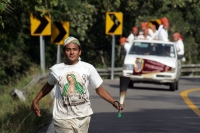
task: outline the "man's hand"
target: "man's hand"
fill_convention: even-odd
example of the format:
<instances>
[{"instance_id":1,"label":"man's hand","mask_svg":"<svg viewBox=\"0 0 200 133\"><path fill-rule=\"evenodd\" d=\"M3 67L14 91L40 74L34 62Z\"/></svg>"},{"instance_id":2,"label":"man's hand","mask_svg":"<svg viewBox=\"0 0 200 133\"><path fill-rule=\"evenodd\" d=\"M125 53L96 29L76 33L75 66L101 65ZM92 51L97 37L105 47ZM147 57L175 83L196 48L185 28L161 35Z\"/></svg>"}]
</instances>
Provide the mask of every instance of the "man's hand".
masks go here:
<instances>
[{"instance_id":1,"label":"man's hand","mask_svg":"<svg viewBox=\"0 0 200 133\"><path fill-rule=\"evenodd\" d=\"M97 94L104 99L110 103L117 109L121 112L123 111L124 106L123 104L120 108L120 105L118 101L115 101L113 97L100 85L96 90Z\"/></svg>"},{"instance_id":2,"label":"man's hand","mask_svg":"<svg viewBox=\"0 0 200 133\"><path fill-rule=\"evenodd\" d=\"M37 103L36 102L32 102L32 110L39 118L41 116L39 108Z\"/></svg>"},{"instance_id":3,"label":"man's hand","mask_svg":"<svg viewBox=\"0 0 200 133\"><path fill-rule=\"evenodd\" d=\"M124 103L121 107L120 104L118 101L115 101L111 104L114 104L112 105L122 113L124 108Z\"/></svg>"}]
</instances>

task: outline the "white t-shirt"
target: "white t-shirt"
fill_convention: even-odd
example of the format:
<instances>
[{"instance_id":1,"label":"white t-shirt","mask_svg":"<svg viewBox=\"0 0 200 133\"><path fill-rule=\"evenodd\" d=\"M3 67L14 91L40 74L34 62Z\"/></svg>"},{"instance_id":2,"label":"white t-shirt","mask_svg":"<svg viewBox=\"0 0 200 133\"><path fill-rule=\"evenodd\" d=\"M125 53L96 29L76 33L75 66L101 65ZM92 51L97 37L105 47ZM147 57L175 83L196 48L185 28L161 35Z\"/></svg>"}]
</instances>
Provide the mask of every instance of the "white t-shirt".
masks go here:
<instances>
[{"instance_id":1,"label":"white t-shirt","mask_svg":"<svg viewBox=\"0 0 200 133\"><path fill-rule=\"evenodd\" d=\"M168 36L168 31L163 28L162 28L158 34L159 34L158 37L159 40L164 41L169 41Z\"/></svg>"},{"instance_id":2,"label":"white t-shirt","mask_svg":"<svg viewBox=\"0 0 200 133\"><path fill-rule=\"evenodd\" d=\"M138 36L134 36L132 32L127 38L128 43L132 45L133 41L138 39Z\"/></svg>"},{"instance_id":3,"label":"white t-shirt","mask_svg":"<svg viewBox=\"0 0 200 133\"><path fill-rule=\"evenodd\" d=\"M134 39L134 35L131 33L127 38L128 43L131 44L133 43Z\"/></svg>"},{"instance_id":4,"label":"white t-shirt","mask_svg":"<svg viewBox=\"0 0 200 133\"><path fill-rule=\"evenodd\" d=\"M139 35L138 38L140 40L153 40L153 38L148 35L147 37L144 37L144 35Z\"/></svg>"},{"instance_id":5,"label":"white t-shirt","mask_svg":"<svg viewBox=\"0 0 200 133\"><path fill-rule=\"evenodd\" d=\"M50 69L50 73L48 78L48 82L51 86L56 84L56 86L53 111L53 118L56 119L70 119L80 117L84 117L93 114L89 97L88 85L91 84L93 88L97 88L101 85L103 81L94 67L90 64L85 62L79 61L77 64L73 65L67 65L64 63L57 64L51 67Z\"/></svg>"},{"instance_id":6,"label":"white t-shirt","mask_svg":"<svg viewBox=\"0 0 200 133\"><path fill-rule=\"evenodd\" d=\"M157 31L157 38L160 38L158 37L161 30L162 28L163 30L163 25L161 25L163 24L159 25L159 27Z\"/></svg>"},{"instance_id":7,"label":"white t-shirt","mask_svg":"<svg viewBox=\"0 0 200 133\"><path fill-rule=\"evenodd\" d=\"M175 45L178 52L178 55L184 55L184 45L182 40L180 38L176 43L175 41Z\"/></svg>"},{"instance_id":8,"label":"white t-shirt","mask_svg":"<svg viewBox=\"0 0 200 133\"><path fill-rule=\"evenodd\" d=\"M151 29L149 29L149 34L152 39L157 40L159 38L157 37L158 35L157 36L158 32L156 29L156 32L152 32L154 31Z\"/></svg>"},{"instance_id":9,"label":"white t-shirt","mask_svg":"<svg viewBox=\"0 0 200 133\"><path fill-rule=\"evenodd\" d=\"M159 24L158 32L160 32L161 28L162 30L164 26L161 24L160 26Z\"/></svg>"},{"instance_id":10,"label":"white t-shirt","mask_svg":"<svg viewBox=\"0 0 200 133\"><path fill-rule=\"evenodd\" d=\"M127 39L128 43L132 45L134 40L138 40L138 36L134 36L132 32L127 38L126 41Z\"/></svg>"},{"instance_id":11,"label":"white t-shirt","mask_svg":"<svg viewBox=\"0 0 200 133\"><path fill-rule=\"evenodd\" d=\"M126 42L125 41L124 48L127 53L130 49L131 45L132 44L130 44Z\"/></svg>"}]
</instances>

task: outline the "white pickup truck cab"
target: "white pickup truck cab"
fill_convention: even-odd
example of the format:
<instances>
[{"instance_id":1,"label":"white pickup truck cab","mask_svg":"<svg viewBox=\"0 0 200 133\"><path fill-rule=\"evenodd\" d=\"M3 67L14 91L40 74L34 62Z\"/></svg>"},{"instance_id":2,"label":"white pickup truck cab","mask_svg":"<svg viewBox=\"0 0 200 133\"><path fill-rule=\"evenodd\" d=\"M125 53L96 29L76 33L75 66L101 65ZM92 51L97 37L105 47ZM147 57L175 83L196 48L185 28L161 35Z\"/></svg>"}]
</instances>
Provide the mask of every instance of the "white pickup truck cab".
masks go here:
<instances>
[{"instance_id":1,"label":"white pickup truck cab","mask_svg":"<svg viewBox=\"0 0 200 133\"><path fill-rule=\"evenodd\" d=\"M181 63L179 59L178 60L177 52L175 46L173 42L168 42L153 40L135 40L132 45L129 51L127 51L124 61L123 68L123 76L131 78L130 79L129 87L133 87L134 83L140 83L138 82L147 83L151 83L158 84L169 85L169 90L173 91L178 90L178 83L181 72Z\"/></svg>"}]
</instances>

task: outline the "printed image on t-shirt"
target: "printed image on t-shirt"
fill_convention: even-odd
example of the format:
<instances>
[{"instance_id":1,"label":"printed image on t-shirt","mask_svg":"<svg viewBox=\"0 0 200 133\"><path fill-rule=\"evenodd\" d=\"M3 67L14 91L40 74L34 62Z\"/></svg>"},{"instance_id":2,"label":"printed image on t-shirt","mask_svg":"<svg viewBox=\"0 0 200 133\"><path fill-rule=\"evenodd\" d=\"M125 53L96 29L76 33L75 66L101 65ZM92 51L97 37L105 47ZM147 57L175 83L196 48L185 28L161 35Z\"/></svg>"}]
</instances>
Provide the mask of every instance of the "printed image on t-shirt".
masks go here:
<instances>
[{"instance_id":1,"label":"printed image on t-shirt","mask_svg":"<svg viewBox=\"0 0 200 133\"><path fill-rule=\"evenodd\" d=\"M67 73L61 78L60 83L61 95L63 96L64 106L75 106L83 104L87 101L88 101L88 96L87 98L85 87L81 77L78 73L72 72L68 73Z\"/></svg>"}]
</instances>

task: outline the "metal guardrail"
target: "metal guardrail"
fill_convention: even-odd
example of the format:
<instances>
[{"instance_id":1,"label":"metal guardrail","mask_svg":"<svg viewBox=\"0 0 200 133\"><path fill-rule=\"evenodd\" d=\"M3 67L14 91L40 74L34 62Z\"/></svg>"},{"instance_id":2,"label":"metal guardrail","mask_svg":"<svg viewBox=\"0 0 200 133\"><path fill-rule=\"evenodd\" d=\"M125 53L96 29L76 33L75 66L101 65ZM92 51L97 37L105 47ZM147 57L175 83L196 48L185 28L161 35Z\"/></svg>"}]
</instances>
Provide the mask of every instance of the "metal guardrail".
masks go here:
<instances>
[{"instance_id":1,"label":"metal guardrail","mask_svg":"<svg viewBox=\"0 0 200 133\"><path fill-rule=\"evenodd\" d=\"M182 65L182 67L181 72L183 76L187 76L191 77L194 76L195 73L200 73L200 64L184 64L186 65ZM105 78L108 78L108 80L111 76L111 68L96 68L96 69L100 75L101 76ZM114 68L114 76L118 76L122 75L122 72L123 68L121 67L117 67L119 68Z\"/></svg>"},{"instance_id":2,"label":"metal guardrail","mask_svg":"<svg viewBox=\"0 0 200 133\"><path fill-rule=\"evenodd\" d=\"M111 76L111 68L96 68L96 69L100 76ZM119 68L114 68L114 75L117 76L122 74L122 72L123 68L121 67L117 67Z\"/></svg>"},{"instance_id":3,"label":"metal guardrail","mask_svg":"<svg viewBox=\"0 0 200 133\"><path fill-rule=\"evenodd\" d=\"M10 92L10 95L13 97L17 97L22 100L25 101L25 98L24 93L29 89L31 85L36 84L39 82L41 82L41 80L46 79L49 73L43 73L45 74L37 75L26 85L26 86L21 89L21 91L17 89L15 89ZM184 73L189 73L188 77L193 77L193 74L197 72L200 73L200 64L185 64L187 65L182 65L182 69L181 72ZM103 77L107 79L110 79L111 75L111 68L96 68L96 69L102 78ZM114 76L120 77L118 76L122 75L122 72L123 68L121 67L117 67L119 68L114 68Z\"/></svg>"},{"instance_id":4,"label":"metal guardrail","mask_svg":"<svg viewBox=\"0 0 200 133\"><path fill-rule=\"evenodd\" d=\"M197 76L197 75L200 76L200 64L184 64L186 65L182 65L182 70L181 71L182 75L186 77L186 76L193 77L194 75Z\"/></svg>"},{"instance_id":5,"label":"metal guardrail","mask_svg":"<svg viewBox=\"0 0 200 133\"><path fill-rule=\"evenodd\" d=\"M46 82L47 79L46 79L49 74L50 73L42 73L44 74L39 74L34 77L26 86L19 90L15 88L16 89L13 89L10 93L11 97L19 99L23 101L27 100L26 99L26 95L25 94L28 90L30 87L31 86L40 82L40 83L43 82L41 81ZM45 81L43 81L44 79Z\"/></svg>"}]
</instances>

